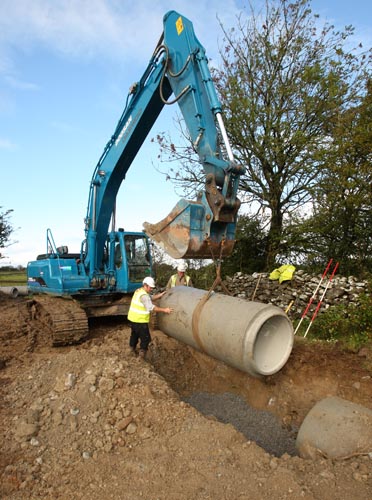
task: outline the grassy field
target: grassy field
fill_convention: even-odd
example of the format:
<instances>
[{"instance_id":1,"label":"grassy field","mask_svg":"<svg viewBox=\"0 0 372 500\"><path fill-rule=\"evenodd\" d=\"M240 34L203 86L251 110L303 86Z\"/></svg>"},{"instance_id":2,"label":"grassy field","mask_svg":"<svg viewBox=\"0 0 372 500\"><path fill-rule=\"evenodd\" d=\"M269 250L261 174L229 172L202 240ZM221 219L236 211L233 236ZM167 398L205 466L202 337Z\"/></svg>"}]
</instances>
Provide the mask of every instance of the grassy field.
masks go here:
<instances>
[{"instance_id":1,"label":"grassy field","mask_svg":"<svg viewBox=\"0 0 372 500\"><path fill-rule=\"evenodd\" d=\"M22 271L2 271L0 268L0 286L19 286L26 285L27 281L26 270Z\"/></svg>"}]
</instances>

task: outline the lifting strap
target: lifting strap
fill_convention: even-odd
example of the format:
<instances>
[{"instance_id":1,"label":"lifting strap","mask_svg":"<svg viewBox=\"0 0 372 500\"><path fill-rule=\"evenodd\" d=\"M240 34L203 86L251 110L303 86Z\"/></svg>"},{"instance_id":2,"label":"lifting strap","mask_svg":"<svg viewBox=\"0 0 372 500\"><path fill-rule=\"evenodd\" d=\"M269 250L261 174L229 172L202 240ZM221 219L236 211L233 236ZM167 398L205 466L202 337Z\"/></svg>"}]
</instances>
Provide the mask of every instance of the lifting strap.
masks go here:
<instances>
[{"instance_id":1,"label":"lifting strap","mask_svg":"<svg viewBox=\"0 0 372 500\"><path fill-rule=\"evenodd\" d=\"M199 322L202 309L207 301L214 292L218 285L220 285L226 293L228 295L232 295L223 282L221 278L221 267L224 241L223 239L220 245L220 254L217 259L213 254L213 250L211 246L210 247L212 258L214 264L216 269L216 277L211 287L205 295L203 296L194 310L192 318L192 330L193 336L199 348L202 352L206 352L200 338L199 329Z\"/></svg>"}]
</instances>

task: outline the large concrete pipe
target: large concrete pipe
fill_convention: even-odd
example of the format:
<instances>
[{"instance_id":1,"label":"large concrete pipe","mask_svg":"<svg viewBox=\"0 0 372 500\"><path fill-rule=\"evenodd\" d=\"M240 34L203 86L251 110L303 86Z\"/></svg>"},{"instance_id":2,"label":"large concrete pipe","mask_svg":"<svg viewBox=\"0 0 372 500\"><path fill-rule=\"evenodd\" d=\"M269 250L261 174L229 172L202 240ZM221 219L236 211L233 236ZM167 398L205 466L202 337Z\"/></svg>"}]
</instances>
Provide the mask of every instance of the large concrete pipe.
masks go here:
<instances>
[{"instance_id":1,"label":"large concrete pipe","mask_svg":"<svg viewBox=\"0 0 372 500\"><path fill-rule=\"evenodd\" d=\"M306 416L299 430L296 441L296 446L301 457L314 459L319 455L331 458L343 458L350 457L354 455L372 453L372 410L347 400L336 397L328 397L316 403Z\"/></svg>"},{"instance_id":2,"label":"large concrete pipe","mask_svg":"<svg viewBox=\"0 0 372 500\"><path fill-rule=\"evenodd\" d=\"M14 298L17 298L19 294L20 295L27 295L28 293L27 286L16 286L18 287L13 286L9 286L7 287L0 287L0 292L2 292Z\"/></svg>"},{"instance_id":3,"label":"large concrete pipe","mask_svg":"<svg viewBox=\"0 0 372 500\"><path fill-rule=\"evenodd\" d=\"M158 328L168 335L234 367L257 377L263 375L272 375L281 369L287 361L292 350L294 337L292 325L285 313L279 308L273 305L247 301L237 298L213 292L207 300L207 291L193 288L179 286L173 288L160 299L160 307L170 307L174 309L172 314L158 314Z\"/></svg>"}]
</instances>

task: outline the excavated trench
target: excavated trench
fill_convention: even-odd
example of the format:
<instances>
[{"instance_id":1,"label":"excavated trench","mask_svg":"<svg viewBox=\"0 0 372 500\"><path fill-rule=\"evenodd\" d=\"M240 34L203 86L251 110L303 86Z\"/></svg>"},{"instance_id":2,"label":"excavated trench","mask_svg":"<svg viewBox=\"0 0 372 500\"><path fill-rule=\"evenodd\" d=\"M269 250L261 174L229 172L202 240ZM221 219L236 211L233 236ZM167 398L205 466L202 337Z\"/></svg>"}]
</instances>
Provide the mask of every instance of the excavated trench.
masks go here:
<instances>
[{"instance_id":1,"label":"excavated trench","mask_svg":"<svg viewBox=\"0 0 372 500\"><path fill-rule=\"evenodd\" d=\"M298 455L295 444L298 428L294 423L288 424L285 415L287 411L272 412L269 408L275 404L277 398L273 395L273 386L264 379L255 379L249 375L240 371L229 367L222 362L218 361L158 332L154 333L149 355L149 360L156 370L180 396L181 399L195 408L206 417L231 425L245 436L247 440L253 441L270 454L279 457L285 454L293 456Z\"/></svg>"},{"instance_id":2,"label":"excavated trench","mask_svg":"<svg viewBox=\"0 0 372 500\"><path fill-rule=\"evenodd\" d=\"M258 378L227 365L157 330L152 330L152 341L148 358L153 370L163 377L182 400L210 419L214 419L232 426L249 440L254 442L270 454L279 457L285 454L292 456L297 455L295 444L298 430L315 403L329 396L338 396L370 408L370 371L361 368L361 357L343 353L335 348L308 345L303 339L297 338L289 360L281 370L275 374ZM15 356L17 352L45 349L41 324L36 344L29 346L28 333L23 327L23 308L17 303L8 302L4 308L3 322L8 318L4 347L4 359ZM129 339L129 328L122 319L97 318L90 322L90 342L99 347L106 335L119 339L119 353L123 348L123 338L126 345ZM9 335L14 336L14 343L9 342Z\"/></svg>"},{"instance_id":3,"label":"excavated trench","mask_svg":"<svg viewBox=\"0 0 372 500\"><path fill-rule=\"evenodd\" d=\"M236 394L227 392L228 393L217 394L206 392L194 393L189 397L183 399L190 404L203 414L207 416L213 416L219 421L226 424L231 424L249 440L254 442L270 454L279 457L286 453L293 456L297 455L295 444L297 432L295 428L289 429L285 428L277 417L270 412L256 409L250 405L240 396Z\"/></svg>"}]
</instances>

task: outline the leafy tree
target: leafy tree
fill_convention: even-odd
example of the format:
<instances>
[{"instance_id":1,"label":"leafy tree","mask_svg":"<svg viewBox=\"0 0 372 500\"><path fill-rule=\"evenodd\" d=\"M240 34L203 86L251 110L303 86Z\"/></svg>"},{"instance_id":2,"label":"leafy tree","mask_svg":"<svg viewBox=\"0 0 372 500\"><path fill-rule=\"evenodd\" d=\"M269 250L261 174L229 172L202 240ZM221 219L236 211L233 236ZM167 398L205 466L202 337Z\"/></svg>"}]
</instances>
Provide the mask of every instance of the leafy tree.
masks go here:
<instances>
[{"instance_id":1,"label":"leafy tree","mask_svg":"<svg viewBox=\"0 0 372 500\"><path fill-rule=\"evenodd\" d=\"M317 185L334 156L333 146L329 139L331 125L342 112L360 102L371 55L345 50L349 38L354 32L353 26L347 26L344 31L337 31L327 23L320 27L318 17L311 12L309 0L290 2L286 0L267 0L263 11L256 12L250 3L250 16L241 13L234 28L227 30L221 25L225 41L220 51L222 62L214 71L215 83L223 104L227 130L237 162L247 167L247 174L241 178L240 193L243 203L258 207L259 213L268 219L268 233L265 252L267 269L271 269L280 250L285 221L300 208L311 201L313 188ZM191 143L178 147L164 135L159 138L162 158L177 163L177 168L171 167L166 174L178 185L189 190L200 182L202 175L195 162Z\"/></svg>"},{"instance_id":2,"label":"leafy tree","mask_svg":"<svg viewBox=\"0 0 372 500\"><path fill-rule=\"evenodd\" d=\"M232 275L238 272L250 274L254 272L262 272L265 268L265 251L267 235L260 220L256 217L250 217L246 215L242 215L238 217L236 235L236 243L232 255L223 263L222 270L223 275Z\"/></svg>"},{"instance_id":3,"label":"leafy tree","mask_svg":"<svg viewBox=\"0 0 372 500\"><path fill-rule=\"evenodd\" d=\"M328 125L332 130L332 159L330 155L330 163L325 171L321 182L314 190L314 207L312 217L297 226L298 233L292 244L292 250L297 247L300 253L306 252L316 258L323 256L332 257L340 262L340 270L345 274L360 274L372 271L372 235L371 231L372 221L372 80L367 85L367 93L361 104L340 113L335 122Z\"/></svg>"},{"instance_id":4,"label":"leafy tree","mask_svg":"<svg viewBox=\"0 0 372 500\"><path fill-rule=\"evenodd\" d=\"M317 16L313 17L307 0L302 0L292 3L285 0L267 2L264 14L256 15L251 5L251 18L247 21L239 20L238 29L225 32L226 42L222 68L216 72L218 88L229 117L228 128L239 161L247 167L248 173L242 182L242 190L271 214L267 245L267 264L272 265L278 253L283 236L284 218L311 200L311 188L317 184L323 170L328 166L330 151L328 138L329 124L339 115L340 109L345 109L358 99L363 90L365 60L345 51L345 40L354 32L350 26L343 32L334 31L333 27L326 24L322 29L317 29Z\"/></svg>"},{"instance_id":5,"label":"leafy tree","mask_svg":"<svg viewBox=\"0 0 372 500\"><path fill-rule=\"evenodd\" d=\"M10 237L13 231L13 228L9 220L10 218L10 214L14 211L10 209L4 212L0 213L0 249L2 249L6 248L9 244ZM4 258L4 256L0 251L0 259ZM2 208L1 206L0 209Z\"/></svg>"}]
</instances>

